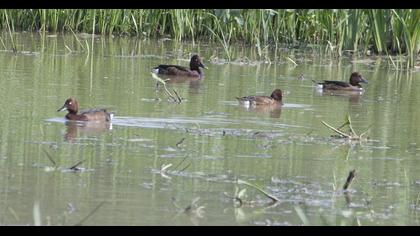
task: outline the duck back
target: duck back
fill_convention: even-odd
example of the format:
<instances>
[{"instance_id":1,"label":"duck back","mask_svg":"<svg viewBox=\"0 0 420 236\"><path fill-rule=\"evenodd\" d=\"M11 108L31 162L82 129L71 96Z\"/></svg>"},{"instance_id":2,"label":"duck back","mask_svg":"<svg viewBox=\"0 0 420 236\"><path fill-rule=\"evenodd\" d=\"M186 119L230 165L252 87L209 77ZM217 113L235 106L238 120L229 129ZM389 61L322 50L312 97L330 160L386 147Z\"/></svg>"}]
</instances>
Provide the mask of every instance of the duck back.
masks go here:
<instances>
[{"instance_id":1,"label":"duck back","mask_svg":"<svg viewBox=\"0 0 420 236\"><path fill-rule=\"evenodd\" d=\"M199 75L201 74L196 71L191 70L185 67L176 65L159 65L159 66L154 68L157 73L160 74L167 75L180 76L197 77L201 76Z\"/></svg>"},{"instance_id":2,"label":"duck back","mask_svg":"<svg viewBox=\"0 0 420 236\"><path fill-rule=\"evenodd\" d=\"M106 121L108 122L112 120L113 116L113 113L108 112L106 109L89 109L91 110L87 110L81 111L80 115L84 117L85 117L86 120Z\"/></svg>"},{"instance_id":3,"label":"duck back","mask_svg":"<svg viewBox=\"0 0 420 236\"><path fill-rule=\"evenodd\" d=\"M241 104L248 105L273 105L278 103L276 100L271 97L267 96L247 96L243 97L237 97L237 99Z\"/></svg>"}]
</instances>

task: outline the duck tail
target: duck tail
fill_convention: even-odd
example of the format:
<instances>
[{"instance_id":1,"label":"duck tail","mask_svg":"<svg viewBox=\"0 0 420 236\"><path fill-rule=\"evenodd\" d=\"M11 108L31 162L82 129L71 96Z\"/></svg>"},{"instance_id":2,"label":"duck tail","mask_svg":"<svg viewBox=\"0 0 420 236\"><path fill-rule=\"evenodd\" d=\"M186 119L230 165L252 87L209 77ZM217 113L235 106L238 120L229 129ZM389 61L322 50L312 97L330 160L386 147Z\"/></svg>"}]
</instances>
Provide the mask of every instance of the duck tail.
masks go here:
<instances>
[{"instance_id":1,"label":"duck tail","mask_svg":"<svg viewBox=\"0 0 420 236\"><path fill-rule=\"evenodd\" d=\"M314 79L310 80L315 84L320 84L320 83L314 80Z\"/></svg>"},{"instance_id":2,"label":"duck tail","mask_svg":"<svg viewBox=\"0 0 420 236\"><path fill-rule=\"evenodd\" d=\"M152 68L152 73L157 74L159 74L159 67L154 67L156 68Z\"/></svg>"},{"instance_id":3,"label":"duck tail","mask_svg":"<svg viewBox=\"0 0 420 236\"><path fill-rule=\"evenodd\" d=\"M109 112L109 118L110 120L114 119L114 117L115 113L111 112L110 114Z\"/></svg>"}]
</instances>

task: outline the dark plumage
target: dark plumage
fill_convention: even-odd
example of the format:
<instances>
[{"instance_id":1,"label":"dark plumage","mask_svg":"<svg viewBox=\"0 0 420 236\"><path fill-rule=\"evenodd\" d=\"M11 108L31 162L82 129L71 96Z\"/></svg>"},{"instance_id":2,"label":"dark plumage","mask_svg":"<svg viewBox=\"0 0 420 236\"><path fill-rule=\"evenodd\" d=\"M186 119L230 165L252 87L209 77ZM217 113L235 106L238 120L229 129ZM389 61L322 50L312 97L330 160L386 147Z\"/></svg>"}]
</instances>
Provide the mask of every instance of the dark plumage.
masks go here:
<instances>
[{"instance_id":1,"label":"dark plumage","mask_svg":"<svg viewBox=\"0 0 420 236\"><path fill-rule=\"evenodd\" d=\"M282 91L279 89L275 89L270 96L259 96L255 95L242 97L236 97L240 104L247 105L282 105Z\"/></svg>"},{"instance_id":2,"label":"dark plumage","mask_svg":"<svg viewBox=\"0 0 420 236\"><path fill-rule=\"evenodd\" d=\"M78 113L78 103L74 97L69 97L65 102L63 106L59 109L56 111L60 111L67 110L68 112L65 117L69 120L88 121L104 121L108 122L112 120L113 114L106 111L108 110L104 109L92 109L84 111L83 110L80 114L76 114Z\"/></svg>"},{"instance_id":3,"label":"dark plumage","mask_svg":"<svg viewBox=\"0 0 420 236\"><path fill-rule=\"evenodd\" d=\"M350 77L349 82L339 81L334 81L326 80L322 82L318 82L314 81L319 87L319 88L327 90L337 90L358 91L362 91L363 89L360 83L369 83L362 76L361 74L357 72L353 72Z\"/></svg>"},{"instance_id":4,"label":"dark plumage","mask_svg":"<svg viewBox=\"0 0 420 236\"><path fill-rule=\"evenodd\" d=\"M205 66L202 62L201 58L197 55L193 55L190 61L190 68L185 67L177 65L160 65L154 68L153 69L156 74L168 75L175 76L196 77L202 77L203 73L200 68L205 68Z\"/></svg>"}]
</instances>

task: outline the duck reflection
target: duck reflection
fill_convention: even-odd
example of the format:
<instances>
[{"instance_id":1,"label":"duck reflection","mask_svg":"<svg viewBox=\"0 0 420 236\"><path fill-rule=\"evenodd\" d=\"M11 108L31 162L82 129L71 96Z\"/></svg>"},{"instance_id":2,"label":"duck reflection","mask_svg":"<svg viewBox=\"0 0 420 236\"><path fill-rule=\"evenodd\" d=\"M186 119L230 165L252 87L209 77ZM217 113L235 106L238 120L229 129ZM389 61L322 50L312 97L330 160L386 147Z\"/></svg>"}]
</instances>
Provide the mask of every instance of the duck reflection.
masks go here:
<instances>
[{"instance_id":1,"label":"duck reflection","mask_svg":"<svg viewBox=\"0 0 420 236\"><path fill-rule=\"evenodd\" d=\"M66 121L67 130L64 136L65 140L69 142L74 142L75 139L78 135L78 133L86 135L92 135L94 136L102 134L110 130L112 130L112 123L110 122L95 122L87 121L89 122L73 121Z\"/></svg>"},{"instance_id":2,"label":"duck reflection","mask_svg":"<svg viewBox=\"0 0 420 236\"><path fill-rule=\"evenodd\" d=\"M337 96L346 97L348 98L350 103L352 104L356 104L360 103L361 96L363 93L363 91L352 91L334 90L328 90L316 89L316 93L321 96Z\"/></svg>"},{"instance_id":3,"label":"duck reflection","mask_svg":"<svg viewBox=\"0 0 420 236\"><path fill-rule=\"evenodd\" d=\"M280 118L282 105L269 105L251 106L244 106L240 105L241 109L248 111L255 112L261 114L270 114L268 115L272 118Z\"/></svg>"},{"instance_id":4,"label":"duck reflection","mask_svg":"<svg viewBox=\"0 0 420 236\"><path fill-rule=\"evenodd\" d=\"M165 83L172 84L184 84L188 83L188 85L190 93L195 93L195 94L199 93L199 91L202 85L204 80L202 78L188 77L173 76L167 75L160 75L160 78L167 82Z\"/></svg>"}]
</instances>

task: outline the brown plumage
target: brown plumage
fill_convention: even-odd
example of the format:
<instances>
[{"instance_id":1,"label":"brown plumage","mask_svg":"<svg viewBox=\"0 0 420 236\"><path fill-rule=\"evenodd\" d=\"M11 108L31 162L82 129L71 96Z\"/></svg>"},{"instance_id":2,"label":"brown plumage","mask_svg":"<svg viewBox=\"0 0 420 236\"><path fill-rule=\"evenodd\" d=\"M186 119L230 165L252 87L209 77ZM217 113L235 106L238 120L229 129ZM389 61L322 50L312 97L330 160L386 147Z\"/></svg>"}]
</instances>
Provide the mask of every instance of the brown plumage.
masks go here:
<instances>
[{"instance_id":1,"label":"brown plumage","mask_svg":"<svg viewBox=\"0 0 420 236\"><path fill-rule=\"evenodd\" d=\"M236 99L241 103L239 104L248 105L282 105L282 91L279 89L275 89L270 96L259 96L255 95L240 97L236 97Z\"/></svg>"},{"instance_id":2,"label":"brown plumage","mask_svg":"<svg viewBox=\"0 0 420 236\"><path fill-rule=\"evenodd\" d=\"M194 77L203 77L203 73L200 68L206 68L201 59L198 55L193 55L190 61L190 68L185 67L177 65L160 65L154 68L153 68L155 73L165 75L177 76Z\"/></svg>"},{"instance_id":3,"label":"brown plumage","mask_svg":"<svg viewBox=\"0 0 420 236\"><path fill-rule=\"evenodd\" d=\"M318 82L314 81L319 87L320 88L327 90L337 90L358 91L362 91L363 89L360 83L369 83L362 76L361 74L357 72L353 72L350 77L349 82L339 81L334 81L326 80L322 82Z\"/></svg>"},{"instance_id":4,"label":"brown plumage","mask_svg":"<svg viewBox=\"0 0 420 236\"><path fill-rule=\"evenodd\" d=\"M67 110L68 112L65 117L69 120L88 121L103 121L108 122L112 120L113 114L106 111L108 110L104 109L92 109L84 111L83 110L80 114L76 114L78 113L78 104L77 100L73 97L69 97L65 102L63 106L59 109L56 111L60 111Z\"/></svg>"}]
</instances>

